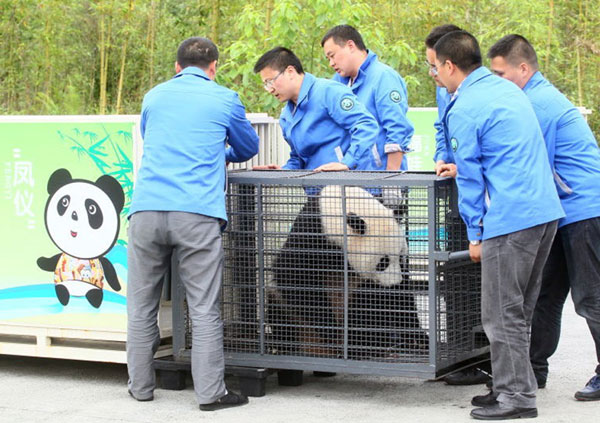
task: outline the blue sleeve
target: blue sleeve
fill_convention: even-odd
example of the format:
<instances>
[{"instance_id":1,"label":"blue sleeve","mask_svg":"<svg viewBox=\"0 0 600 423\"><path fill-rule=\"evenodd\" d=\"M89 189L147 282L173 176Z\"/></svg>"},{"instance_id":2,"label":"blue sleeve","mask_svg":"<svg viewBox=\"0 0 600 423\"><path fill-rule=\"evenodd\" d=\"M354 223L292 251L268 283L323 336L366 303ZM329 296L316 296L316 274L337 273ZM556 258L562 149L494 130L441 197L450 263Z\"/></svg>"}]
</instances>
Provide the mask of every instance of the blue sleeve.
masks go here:
<instances>
[{"instance_id":1,"label":"blue sleeve","mask_svg":"<svg viewBox=\"0 0 600 423\"><path fill-rule=\"evenodd\" d=\"M554 119L548 114L544 113L544 110L539 105L531 103L536 114L540 127L542 131L546 147L551 168L554 172L554 162L556 143L557 130L559 126L559 119Z\"/></svg>"},{"instance_id":2,"label":"blue sleeve","mask_svg":"<svg viewBox=\"0 0 600 423\"><path fill-rule=\"evenodd\" d=\"M304 162L298 154L295 148L292 143L290 143L286 138L286 142L290 145L291 150L290 153L290 157L284 166L282 166L282 169L292 170L299 169L305 169L306 167ZM285 140L285 135L284 138Z\"/></svg>"},{"instance_id":3,"label":"blue sleeve","mask_svg":"<svg viewBox=\"0 0 600 423\"><path fill-rule=\"evenodd\" d=\"M370 114L366 108L349 89L341 84L337 84L328 87L325 106L330 117L341 127L347 130L350 134L350 145L341 161L344 164L350 169L355 169L361 163L371 163L369 156L372 148L376 141L379 129L377 122L374 117Z\"/></svg>"},{"instance_id":4,"label":"blue sleeve","mask_svg":"<svg viewBox=\"0 0 600 423\"><path fill-rule=\"evenodd\" d=\"M229 125L227 132L229 146L226 150L226 162L243 162L253 157L258 151L259 138L255 131L246 117L244 107L241 103L237 94L235 94L232 107Z\"/></svg>"},{"instance_id":5,"label":"blue sleeve","mask_svg":"<svg viewBox=\"0 0 600 423\"><path fill-rule=\"evenodd\" d=\"M463 115L459 119L455 118L451 112L448 117L448 121L452 138L456 139L457 149L455 154L456 164L459 171L456 177L458 188L460 213L467 227L468 240L479 240L483 237L481 224L485 213L485 194L486 186L482 168L479 130L477 124L470 117Z\"/></svg>"},{"instance_id":6,"label":"blue sleeve","mask_svg":"<svg viewBox=\"0 0 600 423\"><path fill-rule=\"evenodd\" d=\"M406 115L408 108L407 94L406 89L399 77L389 74L384 74L379 82L375 95L375 105L379 119L379 124L384 130L386 135L385 144L396 144L402 152L407 152L411 151L409 147L414 131L414 127L408 119Z\"/></svg>"},{"instance_id":7,"label":"blue sleeve","mask_svg":"<svg viewBox=\"0 0 600 423\"><path fill-rule=\"evenodd\" d=\"M436 143L436 147L433 159L436 162L442 159L445 163L449 163L450 159L448 153L443 124L443 119L447 103L447 99L443 92L440 89L440 87L436 87L436 101L438 108L438 118L434 124L434 128L436 129L435 139Z\"/></svg>"}]
</instances>

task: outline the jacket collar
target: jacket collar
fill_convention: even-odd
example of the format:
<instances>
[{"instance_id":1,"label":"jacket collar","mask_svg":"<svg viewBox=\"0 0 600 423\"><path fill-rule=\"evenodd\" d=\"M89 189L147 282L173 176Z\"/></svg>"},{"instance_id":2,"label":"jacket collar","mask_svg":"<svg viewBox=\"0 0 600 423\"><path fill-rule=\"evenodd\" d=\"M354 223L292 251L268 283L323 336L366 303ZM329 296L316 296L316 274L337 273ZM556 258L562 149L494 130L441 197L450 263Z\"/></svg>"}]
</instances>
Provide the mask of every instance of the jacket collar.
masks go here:
<instances>
[{"instance_id":1,"label":"jacket collar","mask_svg":"<svg viewBox=\"0 0 600 423\"><path fill-rule=\"evenodd\" d=\"M298 97L296 104L294 102L290 101L287 102L287 108L292 116L294 109L298 109L303 102L308 96L310 90L316 81L316 77L308 72L304 72L304 77Z\"/></svg>"},{"instance_id":2,"label":"jacket collar","mask_svg":"<svg viewBox=\"0 0 600 423\"><path fill-rule=\"evenodd\" d=\"M471 85L480 80L488 76L492 75L491 71L487 68L481 65L480 67L471 72L462 82L459 86L460 90L464 90ZM458 88L457 91L458 94Z\"/></svg>"},{"instance_id":3,"label":"jacket collar","mask_svg":"<svg viewBox=\"0 0 600 423\"><path fill-rule=\"evenodd\" d=\"M370 51L369 50L367 56L359 68L356 78L352 84L351 88L356 88L362 84L364 80L367 70L371 64L375 63L378 59L376 54ZM340 81L347 86L350 79L349 77L340 77Z\"/></svg>"},{"instance_id":4,"label":"jacket collar","mask_svg":"<svg viewBox=\"0 0 600 423\"><path fill-rule=\"evenodd\" d=\"M173 77L176 78L185 75L192 75L197 76L210 81L210 79L205 72L201 69L197 67L193 66L189 66L183 69L176 75Z\"/></svg>"},{"instance_id":5,"label":"jacket collar","mask_svg":"<svg viewBox=\"0 0 600 423\"><path fill-rule=\"evenodd\" d=\"M523 91L527 91L531 89L544 82L546 80L545 79L541 73L542 72L536 71L525 85L523 88Z\"/></svg>"}]
</instances>

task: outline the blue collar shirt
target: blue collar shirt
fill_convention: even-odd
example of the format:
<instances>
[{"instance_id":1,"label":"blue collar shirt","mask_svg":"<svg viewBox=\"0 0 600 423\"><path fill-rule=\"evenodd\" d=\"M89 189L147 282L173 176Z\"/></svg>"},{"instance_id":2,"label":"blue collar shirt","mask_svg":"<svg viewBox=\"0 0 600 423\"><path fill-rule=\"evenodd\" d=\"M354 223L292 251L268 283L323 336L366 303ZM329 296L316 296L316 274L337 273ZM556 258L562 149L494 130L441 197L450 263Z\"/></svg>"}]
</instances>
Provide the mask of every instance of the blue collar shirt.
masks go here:
<instances>
[{"instance_id":1,"label":"blue collar shirt","mask_svg":"<svg viewBox=\"0 0 600 423\"><path fill-rule=\"evenodd\" d=\"M225 199L226 161L239 162L247 160L258 152L258 136L245 116L245 110L236 93L210 80L204 71L196 67L186 67L173 78L152 88L144 97L141 115L141 132L143 139L143 154L135 186L129 215L141 211L177 211L195 213L226 220Z\"/></svg>"},{"instance_id":2,"label":"blue collar shirt","mask_svg":"<svg viewBox=\"0 0 600 423\"><path fill-rule=\"evenodd\" d=\"M377 122L348 87L333 81L317 77L305 72L297 103L288 100L280 115L280 124L284 138L291 148L290 157L283 169L314 169L329 162L341 162L350 169L369 170L367 164L372 161L372 148L377 137L378 129Z\"/></svg>"},{"instance_id":3,"label":"blue collar shirt","mask_svg":"<svg viewBox=\"0 0 600 423\"><path fill-rule=\"evenodd\" d=\"M511 82L495 76L486 67L480 67L469 74L461 84L460 89L446 109L444 119L445 132L455 156L458 173L456 179L459 195L459 209L467 228L468 238L472 240L487 239L515 232L565 217L555 188L542 133L531 105L523 91Z\"/></svg>"},{"instance_id":4,"label":"blue collar shirt","mask_svg":"<svg viewBox=\"0 0 600 423\"><path fill-rule=\"evenodd\" d=\"M524 86L523 90L530 100L543 133L548 153L550 164L553 169L555 183L566 217L559 221L559 227L575 222L600 216L600 151L596 140L586 121L581 114L567 98L537 71Z\"/></svg>"},{"instance_id":5,"label":"blue collar shirt","mask_svg":"<svg viewBox=\"0 0 600 423\"><path fill-rule=\"evenodd\" d=\"M386 170L388 153L399 152L407 153L411 151L410 144L415 128L407 118L406 114L408 109L407 92L405 81L395 70L379 61L376 54L369 52L365 60L360 67L357 75L351 86L353 92L375 118L379 125L379 130L372 156L373 162L369 164L369 170ZM336 73L333 79L349 86L349 77L343 77ZM402 171L407 169L407 159L405 154L401 167Z\"/></svg>"}]
</instances>

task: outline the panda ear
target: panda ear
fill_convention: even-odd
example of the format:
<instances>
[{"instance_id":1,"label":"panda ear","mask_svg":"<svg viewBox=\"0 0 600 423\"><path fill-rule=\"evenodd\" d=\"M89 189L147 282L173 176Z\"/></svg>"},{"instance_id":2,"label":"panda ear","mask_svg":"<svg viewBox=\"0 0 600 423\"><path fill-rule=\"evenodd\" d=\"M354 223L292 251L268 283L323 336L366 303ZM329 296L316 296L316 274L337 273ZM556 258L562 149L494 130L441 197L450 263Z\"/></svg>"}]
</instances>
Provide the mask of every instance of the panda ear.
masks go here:
<instances>
[{"instance_id":1,"label":"panda ear","mask_svg":"<svg viewBox=\"0 0 600 423\"><path fill-rule=\"evenodd\" d=\"M124 193L122 188L119 182L113 177L109 175L104 175L96 180L95 184L106 193L113 203L118 214L120 213L123 207L124 203Z\"/></svg>"},{"instance_id":2,"label":"panda ear","mask_svg":"<svg viewBox=\"0 0 600 423\"><path fill-rule=\"evenodd\" d=\"M346 219L347 225L350 226L355 233L362 235L366 234L367 226L366 222L359 216L351 212L347 214Z\"/></svg>"},{"instance_id":3,"label":"panda ear","mask_svg":"<svg viewBox=\"0 0 600 423\"><path fill-rule=\"evenodd\" d=\"M58 189L72 181L72 177L70 173L67 169L62 168L54 171L48 180L47 189L49 195L52 196Z\"/></svg>"}]
</instances>

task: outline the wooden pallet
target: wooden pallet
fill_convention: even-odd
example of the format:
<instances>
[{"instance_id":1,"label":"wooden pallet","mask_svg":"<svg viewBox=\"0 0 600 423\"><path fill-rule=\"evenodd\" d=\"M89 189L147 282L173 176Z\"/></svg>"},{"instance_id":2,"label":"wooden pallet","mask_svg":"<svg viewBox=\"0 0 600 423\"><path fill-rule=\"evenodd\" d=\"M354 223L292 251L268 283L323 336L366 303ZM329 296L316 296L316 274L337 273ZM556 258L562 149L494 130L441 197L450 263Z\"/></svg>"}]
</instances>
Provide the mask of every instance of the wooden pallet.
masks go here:
<instances>
[{"instance_id":1,"label":"wooden pallet","mask_svg":"<svg viewBox=\"0 0 600 423\"><path fill-rule=\"evenodd\" d=\"M0 326L0 354L93 361L120 363L126 363L126 331L99 330L95 329L60 328L40 325L32 326L23 324L2 322ZM172 355L172 340L171 333L162 333L161 342L156 357L163 357Z\"/></svg>"}]
</instances>

